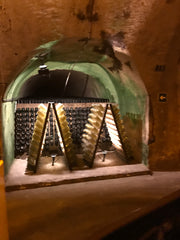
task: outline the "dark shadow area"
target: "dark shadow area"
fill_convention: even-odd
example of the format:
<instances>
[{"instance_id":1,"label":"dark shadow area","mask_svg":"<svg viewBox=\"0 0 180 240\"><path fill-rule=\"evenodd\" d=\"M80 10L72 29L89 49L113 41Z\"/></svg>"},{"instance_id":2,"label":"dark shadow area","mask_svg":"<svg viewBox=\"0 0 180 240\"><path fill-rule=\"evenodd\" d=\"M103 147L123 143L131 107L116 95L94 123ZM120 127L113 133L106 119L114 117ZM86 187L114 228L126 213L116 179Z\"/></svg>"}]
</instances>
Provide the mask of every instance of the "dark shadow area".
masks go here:
<instances>
[{"instance_id":1,"label":"dark shadow area","mask_svg":"<svg viewBox=\"0 0 180 240\"><path fill-rule=\"evenodd\" d=\"M20 96L25 97L38 98L36 97L42 98L55 97L53 98L64 97L62 98L71 97L84 97L88 81L90 77L91 76L78 72L74 71L62 70L57 70L53 71L48 71L43 74L39 74L32 77L28 79L28 80L23 86L20 93Z\"/></svg>"},{"instance_id":2,"label":"dark shadow area","mask_svg":"<svg viewBox=\"0 0 180 240\"><path fill-rule=\"evenodd\" d=\"M134 240L175 240L180 239L180 191L178 191L162 199L150 207L145 209L134 215L132 215L132 219L125 223L120 227L112 232L102 239L107 240L123 239Z\"/></svg>"}]
</instances>

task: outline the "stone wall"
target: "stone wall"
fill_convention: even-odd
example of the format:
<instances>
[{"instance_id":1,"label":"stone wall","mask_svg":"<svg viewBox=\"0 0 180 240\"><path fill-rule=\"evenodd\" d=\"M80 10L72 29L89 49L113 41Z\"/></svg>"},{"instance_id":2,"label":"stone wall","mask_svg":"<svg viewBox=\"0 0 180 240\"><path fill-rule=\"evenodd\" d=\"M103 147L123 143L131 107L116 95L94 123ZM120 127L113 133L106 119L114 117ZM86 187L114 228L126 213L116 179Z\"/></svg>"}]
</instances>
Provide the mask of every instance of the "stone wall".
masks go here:
<instances>
[{"instance_id":1,"label":"stone wall","mask_svg":"<svg viewBox=\"0 0 180 240\"><path fill-rule=\"evenodd\" d=\"M180 148L179 144L180 140L180 91L179 87L180 77L180 48L179 44L180 40L180 0L165 0L161 1L153 0L118 0L116 1L108 0L32 0L0 0L0 7L1 24L0 47L0 93L2 98L6 88L20 70L24 63L31 55L33 50L40 45L50 41L58 39L62 36L85 38L83 37L101 38L103 31L108 37L117 36L117 42L123 38L150 96L150 142L149 162L152 169L168 170L175 169L180 169ZM159 102L159 93L167 94L167 102Z\"/></svg>"}]
</instances>

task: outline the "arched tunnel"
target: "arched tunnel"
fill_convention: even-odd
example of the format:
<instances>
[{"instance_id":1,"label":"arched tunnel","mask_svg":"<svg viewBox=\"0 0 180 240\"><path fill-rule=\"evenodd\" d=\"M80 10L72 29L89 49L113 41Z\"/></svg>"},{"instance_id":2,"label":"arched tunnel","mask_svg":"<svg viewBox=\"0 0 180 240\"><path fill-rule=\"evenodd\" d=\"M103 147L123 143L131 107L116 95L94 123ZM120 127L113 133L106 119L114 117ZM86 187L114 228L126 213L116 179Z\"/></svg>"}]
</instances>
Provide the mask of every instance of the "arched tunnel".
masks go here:
<instances>
[{"instance_id":1,"label":"arched tunnel","mask_svg":"<svg viewBox=\"0 0 180 240\"><path fill-rule=\"evenodd\" d=\"M6 170L8 170L15 158L21 158L24 153L28 159L37 118L39 105L42 104L55 103L56 106L59 103L63 104L72 140L76 148L76 155L82 153L83 138L90 138L84 132L86 126L91 121L88 117L92 114L91 109L99 105L104 107L104 118L95 142L94 158L95 160L97 155L112 152L116 149L108 146L113 145L113 140L110 133L112 125L108 130L106 112L111 111L111 105L115 103L119 110L119 120L115 119L113 112L111 114L114 122L113 124L121 146L121 152L118 157L119 162L114 161L114 165L142 163L147 164L148 152L147 142L148 136L148 97L144 86L140 78L133 78L131 66L127 66L127 61L130 57L126 54L122 53L120 59L113 54L103 49L102 42L91 40L87 43L71 39L66 41L52 42L38 48L35 56L33 56L25 68L10 85L5 94L3 106L3 123L4 151ZM51 106L50 114L50 119L53 118L52 123L48 123L48 118L44 140L42 155L51 156L52 146L56 147L56 154L61 156L62 146L58 147L58 133L55 125L53 125L55 121ZM118 130L118 121L122 123L121 129L125 129L125 134ZM76 117L73 117L73 111L77 111ZM86 112L86 117L83 116L83 111ZM127 138L127 144L122 141ZM108 165L106 160L104 166ZM109 157L113 159L113 154Z\"/></svg>"},{"instance_id":2,"label":"arched tunnel","mask_svg":"<svg viewBox=\"0 0 180 240\"><path fill-rule=\"evenodd\" d=\"M60 98L58 97L65 98L84 98L84 97L88 98L92 97L93 98L99 97L103 94L102 87L100 84L97 86L95 80L90 76L81 72L65 70L54 70L52 71L48 71L47 74L39 74L31 77L23 86L20 93L21 98Z\"/></svg>"}]
</instances>

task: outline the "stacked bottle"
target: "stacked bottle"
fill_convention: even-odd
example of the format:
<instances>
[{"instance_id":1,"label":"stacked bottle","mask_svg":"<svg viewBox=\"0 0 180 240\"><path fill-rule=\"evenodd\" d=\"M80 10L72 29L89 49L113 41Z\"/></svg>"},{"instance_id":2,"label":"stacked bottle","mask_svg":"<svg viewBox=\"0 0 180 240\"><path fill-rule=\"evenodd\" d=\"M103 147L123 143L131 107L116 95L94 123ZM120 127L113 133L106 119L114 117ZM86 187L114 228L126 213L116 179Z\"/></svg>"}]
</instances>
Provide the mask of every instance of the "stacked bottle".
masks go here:
<instances>
[{"instance_id":1,"label":"stacked bottle","mask_svg":"<svg viewBox=\"0 0 180 240\"><path fill-rule=\"evenodd\" d=\"M101 129L102 122L104 114L104 107L101 105L96 105L91 108L91 111L88 117L88 122L85 126L84 132L82 136L82 140L83 158L84 160L87 165L92 167L92 165L95 155L96 148L97 146L100 133Z\"/></svg>"},{"instance_id":2,"label":"stacked bottle","mask_svg":"<svg viewBox=\"0 0 180 240\"><path fill-rule=\"evenodd\" d=\"M81 140L83 132L84 127L87 122L88 116L90 109L90 107L83 107L67 108L67 107L64 109L66 113L66 117L70 130L72 134L73 143L74 143L80 146L81 144Z\"/></svg>"},{"instance_id":3,"label":"stacked bottle","mask_svg":"<svg viewBox=\"0 0 180 240\"><path fill-rule=\"evenodd\" d=\"M55 143L55 137L56 137L55 133L55 129L54 118L52 109L50 109L50 112L48 120L49 120L47 126L46 132L45 143L45 151L48 152L50 147L51 145L52 147Z\"/></svg>"},{"instance_id":4,"label":"stacked bottle","mask_svg":"<svg viewBox=\"0 0 180 240\"><path fill-rule=\"evenodd\" d=\"M66 117L65 112L63 106L63 104L58 104L56 107L57 115L59 123L60 131L60 132L58 131L59 140L60 142L61 148L65 155L68 162L68 164L70 168L74 165L75 165L76 160L75 151L75 146L74 146L69 127Z\"/></svg>"},{"instance_id":5,"label":"stacked bottle","mask_svg":"<svg viewBox=\"0 0 180 240\"><path fill-rule=\"evenodd\" d=\"M126 156L127 160L130 161L133 157L132 151L130 146L128 138L126 133L125 130L123 122L122 118L121 120L120 111L118 105L119 104L112 104L114 105L110 105L112 106L112 110L116 124L119 134L122 145L122 147Z\"/></svg>"},{"instance_id":6,"label":"stacked bottle","mask_svg":"<svg viewBox=\"0 0 180 240\"><path fill-rule=\"evenodd\" d=\"M44 127L47 110L47 109L42 103L39 107L37 118L35 125L33 134L32 139L30 146L29 153L28 161L28 165L35 166L37 160L39 154L40 156L40 151L42 150L43 144L41 147L41 142L42 138L43 130Z\"/></svg>"},{"instance_id":7,"label":"stacked bottle","mask_svg":"<svg viewBox=\"0 0 180 240\"><path fill-rule=\"evenodd\" d=\"M36 117L38 109L36 108L17 108L15 114L15 156L25 154L23 153L28 152L29 148L30 140L31 140L34 127L34 124L36 120Z\"/></svg>"},{"instance_id":8,"label":"stacked bottle","mask_svg":"<svg viewBox=\"0 0 180 240\"><path fill-rule=\"evenodd\" d=\"M122 145L121 143L119 134L117 129L116 124L114 120L110 106L109 106L107 110L105 121L107 126L110 137L113 144L116 148L120 150L121 148L122 150Z\"/></svg>"}]
</instances>

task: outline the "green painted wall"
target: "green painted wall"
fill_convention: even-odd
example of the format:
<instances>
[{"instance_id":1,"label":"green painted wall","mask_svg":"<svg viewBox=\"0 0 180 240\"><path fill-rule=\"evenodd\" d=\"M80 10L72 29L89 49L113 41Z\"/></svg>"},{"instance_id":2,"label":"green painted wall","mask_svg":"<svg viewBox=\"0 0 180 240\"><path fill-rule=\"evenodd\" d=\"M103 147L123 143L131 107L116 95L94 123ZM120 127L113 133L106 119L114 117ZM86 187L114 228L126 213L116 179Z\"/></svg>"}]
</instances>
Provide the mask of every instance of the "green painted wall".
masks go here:
<instances>
[{"instance_id":1,"label":"green painted wall","mask_svg":"<svg viewBox=\"0 0 180 240\"><path fill-rule=\"evenodd\" d=\"M5 168L5 172L7 173L9 168L11 165L14 159L14 118L15 102L5 102L7 103L3 103L2 108L3 120L2 118L3 134L3 145Z\"/></svg>"},{"instance_id":2,"label":"green painted wall","mask_svg":"<svg viewBox=\"0 0 180 240\"><path fill-rule=\"evenodd\" d=\"M142 153L142 157L141 161L147 164L148 151L147 142L147 135L146 130L147 126L147 94L143 87L132 79L131 77L121 71L110 71L109 67L112 63L111 58L109 61L108 56L104 55L100 56L97 53L97 60L95 54L88 55L87 50L86 53L87 55L98 62L82 62L80 58L77 62L71 62L57 61L58 57L56 56L59 54L52 55L48 52L48 56L44 63L48 66L49 70L66 70L82 72L93 77L99 83L96 85L100 85L102 89L100 97L108 98L111 102L115 102L119 104L120 109L122 118L127 115L127 113L137 114L140 115L143 123L142 126L142 131L145 136L146 137L142 136L141 147ZM3 126L4 130L3 134L4 148L4 156L6 168L7 170L13 161L14 157L14 102L7 102L3 104ZM40 61L38 57L33 57L25 68L10 85L5 93L4 100L7 101L21 97L20 94L21 89L25 82L31 77L37 74L39 69ZM74 58L71 51L69 51L70 56L67 56L64 52L64 58ZM50 51L48 46L46 50ZM62 56L63 55L59 55L61 59ZM83 54L83 60L85 57Z\"/></svg>"}]
</instances>

